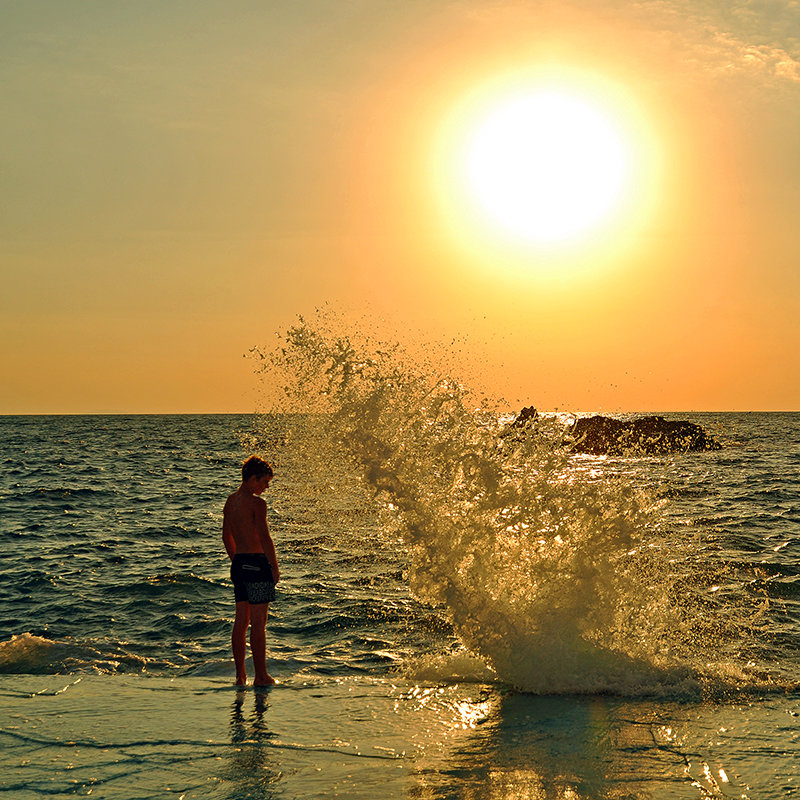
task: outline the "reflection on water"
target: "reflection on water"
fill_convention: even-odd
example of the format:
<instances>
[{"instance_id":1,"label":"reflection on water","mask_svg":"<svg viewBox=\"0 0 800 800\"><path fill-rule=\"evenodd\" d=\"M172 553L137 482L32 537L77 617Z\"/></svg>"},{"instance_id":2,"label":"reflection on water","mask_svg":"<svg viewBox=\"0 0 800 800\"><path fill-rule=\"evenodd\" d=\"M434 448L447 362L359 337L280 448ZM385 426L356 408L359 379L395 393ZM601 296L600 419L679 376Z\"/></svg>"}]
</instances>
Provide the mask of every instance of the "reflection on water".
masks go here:
<instances>
[{"instance_id":1,"label":"reflection on water","mask_svg":"<svg viewBox=\"0 0 800 800\"><path fill-rule=\"evenodd\" d=\"M799 736L795 721L800 715L800 696L776 692L771 696L743 695L725 702L604 696L539 696L503 690L496 685L336 679L267 693L237 692L232 704L225 698L227 733L221 770L216 768L221 791L212 795L226 800L339 797L349 800L655 800L698 800L705 797L780 800L800 784L800 769L786 750Z\"/></svg>"},{"instance_id":2,"label":"reflection on water","mask_svg":"<svg viewBox=\"0 0 800 800\"><path fill-rule=\"evenodd\" d=\"M441 724L449 711L451 731L435 745L436 730L428 729L433 741L422 742L413 772L414 784L408 796L420 800L619 800L623 798L651 798L746 797L747 786L740 786L722 769L713 769L699 753L687 751L687 741L676 732L685 731L692 706L675 703L658 704L601 697L544 697L521 694L492 694L454 703L436 696L436 690L416 690L409 695L421 706L437 705Z\"/></svg>"},{"instance_id":3,"label":"reflection on water","mask_svg":"<svg viewBox=\"0 0 800 800\"><path fill-rule=\"evenodd\" d=\"M269 708L268 692L258 691L252 692L253 702L249 714L246 708L248 693L241 690L236 692L230 715L230 732L231 744L230 755L222 776L230 788L226 796L232 800L244 800L251 798L270 800L279 794L278 784L282 777L275 755L275 750L265 745L276 735L269 730L266 713Z\"/></svg>"}]
</instances>

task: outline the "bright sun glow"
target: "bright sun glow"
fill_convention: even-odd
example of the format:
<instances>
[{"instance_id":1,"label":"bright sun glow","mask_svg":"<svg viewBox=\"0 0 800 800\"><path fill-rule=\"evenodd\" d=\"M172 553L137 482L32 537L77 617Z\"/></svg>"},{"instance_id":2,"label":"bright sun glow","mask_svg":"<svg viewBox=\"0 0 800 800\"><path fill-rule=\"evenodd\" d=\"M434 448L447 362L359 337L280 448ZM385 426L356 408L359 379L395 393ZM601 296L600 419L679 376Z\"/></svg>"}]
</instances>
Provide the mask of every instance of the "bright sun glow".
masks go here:
<instances>
[{"instance_id":1,"label":"bright sun glow","mask_svg":"<svg viewBox=\"0 0 800 800\"><path fill-rule=\"evenodd\" d=\"M499 73L453 94L437 126L430 153L431 196L438 212L431 219L436 235L477 266L494 274L562 280L566 275L577 276L622 262L645 240L644 232L660 218L665 186L664 151L658 128L658 111L644 101L634 78L619 81L594 70L560 64L541 64L517 70Z\"/></svg>"},{"instance_id":2,"label":"bright sun glow","mask_svg":"<svg viewBox=\"0 0 800 800\"><path fill-rule=\"evenodd\" d=\"M493 224L514 236L536 243L555 243L572 239L603 224L618 210L631 178L630 148L621 132L601 110L579 96L561 90L541 88L511 97L491 108L467 138L463 165L468 189L477 205Z\"/></svg>"}]
</instances>

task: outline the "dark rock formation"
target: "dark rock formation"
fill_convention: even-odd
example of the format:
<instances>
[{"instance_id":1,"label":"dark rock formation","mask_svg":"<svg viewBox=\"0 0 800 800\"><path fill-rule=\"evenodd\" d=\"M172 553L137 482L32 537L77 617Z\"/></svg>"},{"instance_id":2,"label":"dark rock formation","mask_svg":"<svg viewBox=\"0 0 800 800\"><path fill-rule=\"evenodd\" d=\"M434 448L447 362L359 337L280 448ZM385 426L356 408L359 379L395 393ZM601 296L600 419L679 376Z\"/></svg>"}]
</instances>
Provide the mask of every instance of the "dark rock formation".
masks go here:
<instances>
[{"instance_id":1,"label":"dark rock formation","mask_svg":"<svg viewBox=\"0 0 800 800\"><path fill-rule=\"evenodd\" d=\"M528 407L523 407L518 415L510 425L511 428L524 428L529 424L538 421L538 410L533 406Z\"/></svg>"},{"instance_id":2,"label":"dark rock formation","mask_svg":"<svg viewBox=\"0 0 800 800\"><path fill-rule=\"evenodd\" d=\"M686 421L671 421L659 416L648 416L623 420L597 415L577 419L568 432L574 442L571 449L575 452L595 455L650 454L664 454L680 452L718 450L722 447L699 425Z\"/></svg>"}]
</instances>

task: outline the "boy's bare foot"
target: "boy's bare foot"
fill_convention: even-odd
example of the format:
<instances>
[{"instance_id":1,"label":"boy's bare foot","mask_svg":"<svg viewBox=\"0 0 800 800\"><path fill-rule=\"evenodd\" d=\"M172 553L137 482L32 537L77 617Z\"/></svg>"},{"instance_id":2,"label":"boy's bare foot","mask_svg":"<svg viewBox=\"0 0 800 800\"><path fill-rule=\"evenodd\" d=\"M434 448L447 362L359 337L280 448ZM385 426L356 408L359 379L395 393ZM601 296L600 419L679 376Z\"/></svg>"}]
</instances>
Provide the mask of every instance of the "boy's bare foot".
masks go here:
<instances>
[{"instance_id":1,"label":"boy's bare foot","mask_svg":"<svg viewBox=\"0 0 800 800\"><path fill-rule=\"evenodd\" d=\"M254 687L266 687L271 686L277 683L276 679L268 674L267 675L254 681Z\"/></svg>"},{"instance_id":2,"label":"boy's bare foot","mask_svg":"<svg viewBox=\"0 0 800 800\"><path fill-rule=\"evenodd\" d=\"M237 676L235 683L236 686L246 686L247 684L247 680L246 676Z\"/></svg>"}]
</instances>

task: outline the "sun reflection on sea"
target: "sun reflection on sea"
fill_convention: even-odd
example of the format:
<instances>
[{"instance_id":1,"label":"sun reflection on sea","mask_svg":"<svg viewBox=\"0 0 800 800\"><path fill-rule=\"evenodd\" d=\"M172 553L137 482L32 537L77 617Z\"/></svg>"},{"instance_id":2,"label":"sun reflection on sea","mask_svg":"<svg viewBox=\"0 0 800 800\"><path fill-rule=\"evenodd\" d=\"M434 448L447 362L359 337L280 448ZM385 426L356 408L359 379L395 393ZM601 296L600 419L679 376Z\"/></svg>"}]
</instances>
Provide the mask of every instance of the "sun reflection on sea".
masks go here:
<instances>
[{"instance_id":1,"label":"sun reflection on sea","mask_svg":"<svg viewBox=\"0 0 800 800\"><path fill-rule=\"evenodd\" d=\"M688 786L713 783L692 764L674 727L644 702L598 697L547 697L515 693L488 686L450 685L432 686L416 685L396 697L395 713L425 721L425 725L409 730L415 748L412 797L422 800L578 800L646 797L654 781L660 785L677 781ZM642 758L649 764L645 775L641 769ZM682 717L680 703L673 708Z\"/></svg>"}]
</instances>

